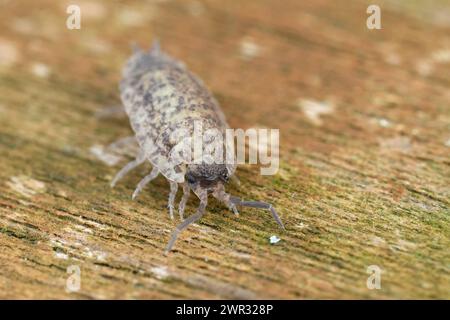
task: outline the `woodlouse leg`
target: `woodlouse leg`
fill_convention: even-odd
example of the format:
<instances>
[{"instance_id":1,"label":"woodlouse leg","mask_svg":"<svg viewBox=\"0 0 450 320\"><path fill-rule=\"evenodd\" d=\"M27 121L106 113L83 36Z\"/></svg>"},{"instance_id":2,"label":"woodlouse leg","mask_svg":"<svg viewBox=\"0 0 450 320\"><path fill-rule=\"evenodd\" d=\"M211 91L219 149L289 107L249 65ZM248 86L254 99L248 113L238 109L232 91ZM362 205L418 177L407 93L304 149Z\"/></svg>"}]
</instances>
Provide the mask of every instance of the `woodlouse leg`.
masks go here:
<instances>
[{"instance_id":1,"label":"woodlouse leg","mask_svg":"<svg viewBox=\"0 0 450 320\"><path fill-rule=\"evenodd\" d=\"M178 184L177 182L169 181L170 185L170 192L168 201L168 205L170 217L171 219L175 218L173 217L173 213L174 203L175 199L178 188Z\"/></svg>"},{"instance_id":2,"label":"woodlouse leg","mask_svg":"<svg viewBox=\"0 0 450 320\"><path fill-rule=\"evenodd\" d=\"M127 173L141 164L145 161L145 158L143 153L141 154L139 154L136 159L130 162L126 165L118 172L114 178L111 183L111 187L114 187L117 182L124 177Z\"/></svg>"},{"instance_id":3,"label":"woodlouse leg","mask_svg":"<svg viewBox=\"0 0 450 320\"><path fill-rule=\"evenodd\" d=\"M202 198L199 206L196 213L192 215L187 218L181 223L179 224L173 232L170 240L165 250L165 254L167 254L172 248L177 238L179 233L185 229L191 224L197 221L202 217L205 212L205 209L207 205L207 196Z\"/></svg>"},{"instance_id":4,"label":"woodlouse leg","mask_svg":"<svg viewBox=\"0 0 450 320\"><path fill-rule=\"evenodd\" d=\"M283 230L285 230L285 228L280 218L275 209L271 204L263 202L257 201L242 201L240 198L232 196L231 195L230 200L231 202L239 206L242 206L256 208L260 208L269 210L276 221Z\"/></svg>"},{"instance_id":5,"label":"woodlouse leg","mask_svg":"<svg viewBox=\"0 0 450 320\"><path fill-rule=\"evenodd\" d=\"M236 207L236 204L234 203L230 200L231 196L223 190L223 185L222 188L219 189L214 192L213 191L213 196L220 201L224 203L228 206L229 210L233 212L236 216L239 216L239 212Z\"/></svg>"},{"instance_id":6,"label":"woodlouse leg","mask_svg":"<svg viewBox=\"0 0 450 320\"><path fill-rule=\"evenodd\" d=\"M184 218L184 213L186 204L190 194L190 188L188 184L189 183L184 183L183 186L183 195L179 205L179 214L182 221Z\"/></svg>"},{"instance_id":7,"label":"woodlouse leg","mask_svg":"<svg viewBox=\"0 0 450 320\"><path fill-rule=\"evenodd\" d=\"M138 184L132 196L133 201L147 184L158 176L159 172L159 170L155 167L154 167L151 172L151 173L145 176Z\"/></svg>"},{"instance_id":8,"label":"woodlouse leg","mask_svg":"<svg viewBox=\"0 0 450 320\"><path fill-rule=\"evenodd\" d=\"M140 50L141 52L141 49L139 45L134 41L130 44L131 49L133 53L134 54L139 52Z\"/></svg>"}]
</instances>

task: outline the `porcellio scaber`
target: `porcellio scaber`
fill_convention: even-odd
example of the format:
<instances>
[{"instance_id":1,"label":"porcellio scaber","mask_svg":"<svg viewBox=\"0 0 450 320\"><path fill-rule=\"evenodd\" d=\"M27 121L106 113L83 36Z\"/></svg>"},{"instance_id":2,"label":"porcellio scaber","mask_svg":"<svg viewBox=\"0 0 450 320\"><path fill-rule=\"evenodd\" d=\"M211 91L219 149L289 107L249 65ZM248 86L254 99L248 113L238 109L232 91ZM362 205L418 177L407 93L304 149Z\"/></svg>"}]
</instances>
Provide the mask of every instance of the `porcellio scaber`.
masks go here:
<instances>
[{"instance_id":1,"label":"porcellio scaber","mask_svg":"<svg viewBox=\"0 0 450 320\"><path fill-rule=\"evenodd\" d=\"M119 88L122 102L134 133L130 139L135 139L138 145L138 151L135 159L124 166L116 175L111 183L112 187L131 170L147 161L152 165L152 170L138 184L132 196L133 200L147 184L161 174L168 180L170 187L168 205L170 217L173 219L174 204L179 185L183 187L183 194L178 209L182 222L176 227L166 248L166 253L171 250L180 232L201 218L205 212L209 194L226 205L238 216L237 206L260 208L269 210L280 227L285 228L272 204L258 201L244 201L225 192L224 186L235 173L236 165L232 163L219 164L206 162L196 163L175 163L170 156L178 142L173 140L172 134L183 128L185 135L193 134L195 121L201 121L204 129L213 129L223 134L229 127L217 102L201 80L187 69L183 64L160 50L159 44L156 40L149 51L145 51L135 46L132 55L125 64ZM183 220L184 211L191 189L201 202L196 212Z\"/></svg>"}]
</instances>

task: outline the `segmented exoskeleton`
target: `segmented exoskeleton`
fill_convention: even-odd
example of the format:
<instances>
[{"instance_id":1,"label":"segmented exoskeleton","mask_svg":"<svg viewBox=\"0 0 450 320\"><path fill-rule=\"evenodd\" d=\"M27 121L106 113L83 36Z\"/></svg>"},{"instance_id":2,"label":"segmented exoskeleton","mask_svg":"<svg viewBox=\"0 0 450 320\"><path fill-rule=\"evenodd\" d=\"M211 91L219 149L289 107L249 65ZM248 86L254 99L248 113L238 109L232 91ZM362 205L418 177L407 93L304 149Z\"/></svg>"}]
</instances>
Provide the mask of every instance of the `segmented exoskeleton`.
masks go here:
<instances>
[{"instance_id":1,"label":"segmented exoskeleton","mask_svg":"<svg viewBox=\"0 0 450 320\"><path fill-rule=\"evenodd\" d=\"M173 132L183 132L187 135L193 134L195 121L201 121L204 129L213 129L223 134L228 127L224 116L217 102L204 84L181 63L161 51L156 41L150 50L146 51L136 48L123 69L123 77L120 83L121 99L135 136L127 139L136 139L139 149L137 157L122 168L111 182L112 187L131 170L148 160L152 165L152 171L139 182L132 196L133 200L148 183L161 174L167 179L170 185L170 193L168 201L169 215L173 218L174 203L179 184L183 189L183 195L179 205L179 214L182 220L187 200L192 189L200 200L200 204L195 214L191 215L176 227L166 248L166 252L170 251L179 233L189 225L200 219L205 211L209 193L225 204L238 216L237 206L243 206L266 209L270 211L280 227L284 229L283 223L271 204L257 201L244 201L225 192L224 185L234 175L236 167L235 163L191 163L175 162L172 156L179 143L173 136Z\"/></svg>"}]
</instances>

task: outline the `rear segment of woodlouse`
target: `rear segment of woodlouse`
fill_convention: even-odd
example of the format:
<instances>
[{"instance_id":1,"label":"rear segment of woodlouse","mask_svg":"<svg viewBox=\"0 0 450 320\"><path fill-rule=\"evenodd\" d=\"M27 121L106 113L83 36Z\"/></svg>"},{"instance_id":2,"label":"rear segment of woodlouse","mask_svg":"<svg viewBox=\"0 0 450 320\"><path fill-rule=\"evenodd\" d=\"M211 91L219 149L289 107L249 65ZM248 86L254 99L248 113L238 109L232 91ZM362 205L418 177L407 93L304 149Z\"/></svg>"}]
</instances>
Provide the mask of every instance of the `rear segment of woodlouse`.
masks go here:
<instances>
[{"instance_id":1,"label":"rear segment of woodlouse","mask_svg":"<svg viewBox=\"0 0 450 320\"><path fill-rule=\"evenodd\" d=\"M234 174L236 166L233 161L225 161L221 163L203 161L192 163L172 156L180 146L179 133L183 133L181 138L193 137L196 122L201 122L204 130L214 130L224 137L228 126L217 102L201 80L187 70L183 64L160 51L158 43L156 41L151 50L146 51L136 48L123 69L123 78L120 84L121 99L135 135L139 148L136 158L121 169L110 184L113 186L130 171L146 161L151 162L153 170L141 180L134 191L132 198L136 197L148 183L161 174L168 180L170 187L168 205L170 217L173 218L174 203L179 183L183 188L183 196L179 205L179 212L181 220L191 189L201 201L195 214L191 215L176 227L165 251L170 251L179 233L189 225L200 219L205 212L209 193L225 204L237 215L237 206L243 206L266 209L270 211L280 227L284 229L283 224L272 205L256 201L244 201L225 192L224 186ZM226 152L235 152L223 144L224 159L228 159ZM209 148L208 142L204 147ZM186 144L186 139L181 140Z\"/></svg>"}]
</instances>

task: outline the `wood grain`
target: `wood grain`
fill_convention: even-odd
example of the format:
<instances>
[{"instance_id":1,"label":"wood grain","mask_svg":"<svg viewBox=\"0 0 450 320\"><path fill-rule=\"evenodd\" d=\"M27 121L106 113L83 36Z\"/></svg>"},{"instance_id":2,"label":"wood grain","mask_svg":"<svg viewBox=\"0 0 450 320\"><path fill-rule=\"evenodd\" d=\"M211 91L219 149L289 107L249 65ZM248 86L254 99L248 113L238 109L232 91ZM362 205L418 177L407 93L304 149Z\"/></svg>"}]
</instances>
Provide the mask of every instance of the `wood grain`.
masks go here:
<instances>
[{"instance_id":1,"label":"wood grain","mask_svg":"<svg viewBox=\"0 0 450 320\"><path fill-rule=\"evenodd\" d=\"M418 15L428 1L415 1L415 6L402 7L395 1L382 2L382 30L367 30L366 23L368 2L362 1L135 1L78 1L82 11L82 30L68 30L65 26L67 1L0 1L0 298L94 298L157 299L174 298L450 298L450 203L450 62L449 26L436 23L448 7L443 0L433 9L426 5L426 16ZM227 190L246 199L257 199L274 202L288 230L281 233L268 212L243 208L239 218L212 200L204 219L181 234L174 252L165 257L162 252L176 223L168 218L166 204L169 188L164 179L156 179L135 202L130 197L138 181L150 170L146 165L134 171L113 189L108 186L112 177L129 158L121 154L99 159L104 146L131 133L127 119L95 117L98 110L118 102L117 83L132 40L148 48L155 37L160 39L164 50L184 61L213 90L233 128L267 127L280 129L281 164L278 175L261 177L256 166L243 166L237 171L242 186L230 185ZM77 292L66 292L67 266L81 267L81 289ZM366 288L369 265L377 265L383 270L380 291ZM197 203L192 196L186 212L192 213ZM274 234L282 241L270 246L269 239ZM328 113L315 112L324 106Z\"/></svg>"}]
</instances>

